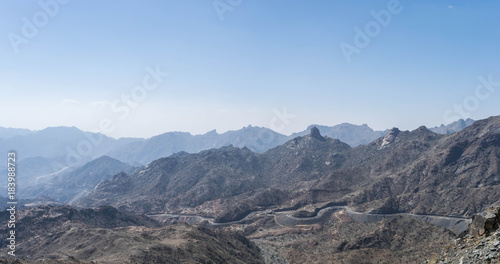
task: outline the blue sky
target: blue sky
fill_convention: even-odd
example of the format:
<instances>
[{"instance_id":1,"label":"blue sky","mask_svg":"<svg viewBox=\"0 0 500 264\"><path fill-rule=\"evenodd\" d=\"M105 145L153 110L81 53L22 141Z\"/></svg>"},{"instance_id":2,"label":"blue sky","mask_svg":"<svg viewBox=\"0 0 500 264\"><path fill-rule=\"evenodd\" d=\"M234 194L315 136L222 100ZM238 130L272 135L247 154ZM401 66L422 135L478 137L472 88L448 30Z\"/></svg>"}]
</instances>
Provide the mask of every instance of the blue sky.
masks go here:
<instances>
[{"instance_id":1,"label":"blue sky","mask_svg":"<svg viewBox=\"0 0 500 264\"><path fill-rule=\"evenodd\" d=\"M499 1L421 0L381 1L215 0L109 1L54 0L28 1L5 0L0 11L0 90L2 94L0 126L40 129L50 126L76 126L87 131L100 131L103 120L111 129L102 132L114 137L133 136L147 137L168 131L189 131L196 135L216 128L218 132L237 129L247 125L262 126L287 134L305 129L310 124L333 125L344 122L366 124L375 129L395 127L412 130L421 125L434 126L464 117L478 119L500 114L500 85L491 85L500 81L500 5ZM123 97L130 96L149 74L148 68L170 73L152 90L141 90L140 101L124 102ZM369 43L361 48L355 46L356 28L369 37ZM352 53L348 62L341 48L342 43L356 47L360 53ZM384 26L372 15L372 11L378 14L390 12L390 21ZM26 20L36 28L37 34L25 35ZM481 83L480 78L490 81L490 89ZM391 13L389 6L396 7L400 11ZM229 8L224 12L214 6Z\"/></svg>"}]
</instances>

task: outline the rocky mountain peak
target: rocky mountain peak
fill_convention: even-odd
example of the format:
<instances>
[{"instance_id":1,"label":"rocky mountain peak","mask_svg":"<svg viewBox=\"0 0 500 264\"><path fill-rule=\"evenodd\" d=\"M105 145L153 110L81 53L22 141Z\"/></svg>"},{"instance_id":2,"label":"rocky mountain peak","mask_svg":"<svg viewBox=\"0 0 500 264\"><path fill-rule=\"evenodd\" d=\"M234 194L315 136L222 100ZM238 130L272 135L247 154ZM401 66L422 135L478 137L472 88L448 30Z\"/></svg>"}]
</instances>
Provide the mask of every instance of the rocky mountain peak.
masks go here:
<instances>
[{"instance_id":1,"label":"rocky mountain peak","mask_svg":"<svg viewBox=\"0 0 500 264\"><path fill-rule=\"evenodd\" d=\"M311 127L309 135L312 138L316 138L314 139L322 140L324 141L325 139L320 133L319 129L315 126Z\"/></svg>"},{"instance_id":2,"label":"rocky mountain peak","mask_svg":"<svg viewBox=\"0 0 500 264\"><path fill-rule=\"evenodd\" d=\"M384 147L394 142L396 138L400 132L400 131L398 128L394 127L387 133L383 140L381 147Z\"/></svg>"},{"instance_id":3,"label":"rocky mountain peak","mask_svg":"<svg viewBox=\"0 0 500 264\"><path fill-rule=\"evenodd\" d=\"M214 129L209 131L204 135L218 135L217 131Z\"/></svg>"},{"instance_id":4,"label":"rocky mountain peak","mask_svg":"<svg viewBox=\"0 0 500 264\"><path fill-rule=\"evenodd\" d=\"M428 128L425 126L420 126L415 130L418 131L428 131Z\"/></svg>"}]
</instances>

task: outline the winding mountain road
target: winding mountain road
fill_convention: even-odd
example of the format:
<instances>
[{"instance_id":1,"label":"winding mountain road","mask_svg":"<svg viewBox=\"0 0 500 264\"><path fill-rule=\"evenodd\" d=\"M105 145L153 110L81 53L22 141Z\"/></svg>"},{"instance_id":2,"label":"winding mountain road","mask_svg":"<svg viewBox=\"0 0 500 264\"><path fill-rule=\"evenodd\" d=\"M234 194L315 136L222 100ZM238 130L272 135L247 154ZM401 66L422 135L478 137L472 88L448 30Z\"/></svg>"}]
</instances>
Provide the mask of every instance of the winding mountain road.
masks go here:
<instances>
[{"instance_id":1,"label":"winding mountain road","mask_svg":"<svg viewBox=\"0 0 500 264\"><path fill-rule=\"evenodd\" d=\"M307 217L295 217L292 215L298 211L294 210L277 212L267 210L263 211L255 211L249 214L243 219L236 221L220 223L216 223L213 218L203 217L194 215L172 214L165 213L161 214L147 215L147 216L160 221L163 221L174 218L190 224L196 224L205 223L209 226L214 227L219 227L252 222L256 216L274 216L275 222L280 225L288 227L296 227L324 223L329 220L332 213L343 209L349 217L354 221L368 223L377 222L384 219L393 218L400 216L405 216L427 222L431 224L443 227L451 231L457 235L466 230L471 222L471 219L462 217L448 216L426 215L406 213L382 214L375 214L371 213L357 212L346 206L331 206L321 209L315 216Z\"/></svg>"}]
</instances>

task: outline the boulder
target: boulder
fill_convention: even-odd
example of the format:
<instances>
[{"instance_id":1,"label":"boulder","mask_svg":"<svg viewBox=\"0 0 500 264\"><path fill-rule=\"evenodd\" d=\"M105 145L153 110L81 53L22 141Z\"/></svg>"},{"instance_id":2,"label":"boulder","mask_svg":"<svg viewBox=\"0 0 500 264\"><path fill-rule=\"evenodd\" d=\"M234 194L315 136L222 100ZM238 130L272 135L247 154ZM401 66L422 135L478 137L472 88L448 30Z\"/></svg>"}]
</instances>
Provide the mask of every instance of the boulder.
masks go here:
<instances>
[{"instance_id":1,"label":"boulder","mask_svg":"<svg viewBox=\"0 0 500 264\"><path fill-rule=\"evenodd\" d=\"M479 214L473 216L471 225L469 227L469 234L473 236L483 235L484 234L488 235L490 234L499 228L500 220L500 207L496 208L491 208L486 211Z\"/></svg>"}]
</instances>

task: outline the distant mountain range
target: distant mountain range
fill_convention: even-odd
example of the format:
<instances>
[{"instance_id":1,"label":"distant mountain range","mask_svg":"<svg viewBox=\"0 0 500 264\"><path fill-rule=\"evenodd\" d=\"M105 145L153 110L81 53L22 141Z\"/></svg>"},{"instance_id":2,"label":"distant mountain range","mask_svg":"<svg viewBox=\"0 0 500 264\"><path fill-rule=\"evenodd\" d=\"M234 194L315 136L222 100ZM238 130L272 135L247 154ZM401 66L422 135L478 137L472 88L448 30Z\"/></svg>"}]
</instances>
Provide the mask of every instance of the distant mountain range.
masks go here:
<instances>
[{"instance_id":1,"label":"distant mountain range","mask_svg":"<svg viewBox=\"0 0 500 264\"><path fill-rule=\"evenodd\" d=\"M443 124L437 127L430 128L431 131L441 134L451 134L457 132L458 132L471 125L476 121L469 118L465 120L461 119L452 123L448 125L443 125Z\"/></svg>"},{"instance_id":2,"label":"distant mountain range","mask_svg":"<svg viewBox=\"0 0 500 264\"><path fill-rule=\"evenodd\" d=\"M57 158L65 158L69 164L81 164L104 155L112 157L131 164L135 163L146 164L161 157L166 157L172 154L182 151L190 153L196 153L202 150L230 145L237 147L246 147L255 152L262 153L298 136L307 135L312 126L317 127L322 135L341 140L353 147L366 144L386 134L388 130L382 131L375 131L366 125L355 125L347 123L332 126L311 125L306 130L287 136L278 133L266 128L248 126L239 130L231 131L219 134L214 130L202 135L192 135L186 132L168 132L148 139L136 138L126 138L114 139L98 133L85 132L73 127L52 127L37 131L33 131L25 129L9 128L0 127L0 150L5 151L16 150L21 160L29 158L40 157L52 159ZM460 131L474 122L472 119L457 121L451 124L432 128L429 130L442 134L448 134Z\"/></svg>"},{"instance_id":3,"label":"distant mountain range","mask_svg":"<svg viewBox=\"0 0 500 264\"><path fill-rule=\"evenodd\" d=\"M0 128L0 150L5 153L12 150L17 151L18 159L25 185L20 192L20 196L32 197L49 193L54 194L54 188L60 188L66 185L59 180L68 176L71 171L105 155L116 160L135 166L142 166L162 157L167 157L177 152L197 153L204 150L231 145L240 148L245 147L254 152L261 153L280 145L294 138L308 134L312 126L309 126L307 130L287 136L278 133L266 128L248 126L241 129L220 134L214 130L202 135L192 135L186 132L168 132L148 139L136 138L126 138L114 139L98 133L85 132L73 127L52 127L37 131L31 131L26 129ZM342 141L354 147L367 144L385 135L387 131L375 131L366 125L355 125L345 123L334 126L323 126L315 125L323 135ZM473 122L469 119L455 122L446 126L435 127L431 129L439 133L450 133L459 131ZM85 187L85 191L90 191L89 186L93 186L106 179L105 174L101 177ZM35 189L29 186L42 181L50 184L45 184L43 189ZM56 195L59 201L68 201L69 198ZM67 191L63 196L71 193L76 190ZM122 165L116 168L122 169ZM0 186L6 186L2 182Z\"/></svg>"},{"instance_id":4,"label":"distant mountain range","mask_svg":"<svg viewBox=\"0 0 500 264\"><path fill-rule=\"evenodd\" d=\"M121 172L134 173L134 168L127 164L107 156L103 156L73 170L66 170L55 174L37 177L29 181L24 181L18 195L29 198L43 197L46 196L59 202L64 203L70 203L90 193L100 183L105 180L110 180L115 175Z\"/></svg>"},{"instance_id":5,"label":"distant mountain range","mask_svg":"<svg viewBox=\"0 0 500 264\"><path fill-rule=\"evenodd\" d=\"M24 136L33 133L33 131L27 129L9 128L0 127L0 139L6 139L11 138L17 136Z\"/></svg>"}]
</instances>

